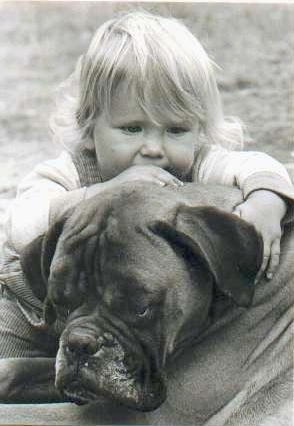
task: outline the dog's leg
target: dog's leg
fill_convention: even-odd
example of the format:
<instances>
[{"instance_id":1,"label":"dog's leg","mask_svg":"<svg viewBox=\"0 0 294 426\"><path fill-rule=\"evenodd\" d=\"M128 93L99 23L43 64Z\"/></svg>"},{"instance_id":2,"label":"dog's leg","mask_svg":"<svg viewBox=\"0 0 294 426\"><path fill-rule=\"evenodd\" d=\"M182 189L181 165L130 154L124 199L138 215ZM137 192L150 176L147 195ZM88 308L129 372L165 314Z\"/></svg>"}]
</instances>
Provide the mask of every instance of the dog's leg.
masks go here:
<instances>
[{"instance_id":1,"label":"dog's leg","mask_svg":"<svg viewBox=\"0 0 294 426\"><path fill-rule=\"evenodd\" d=\"M54 386L55 378L55 358L9 358L0 360L0 403L35 403L58 402L62 402L62 397Z\"/></svg>"}]
</instances>

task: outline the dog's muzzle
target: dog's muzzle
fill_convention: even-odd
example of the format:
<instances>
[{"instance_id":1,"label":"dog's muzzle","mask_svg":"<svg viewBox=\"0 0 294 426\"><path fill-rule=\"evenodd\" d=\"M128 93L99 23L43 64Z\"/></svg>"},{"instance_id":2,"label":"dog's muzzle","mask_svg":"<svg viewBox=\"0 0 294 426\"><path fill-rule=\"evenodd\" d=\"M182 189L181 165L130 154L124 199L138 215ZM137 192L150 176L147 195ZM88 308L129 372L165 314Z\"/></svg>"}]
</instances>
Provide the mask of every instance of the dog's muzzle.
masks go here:
<instances>
[{"instance_id":1,"label":"dog's muzzle","mask_svg":"<svg viewBox=\"0 0 294 426\"><path fill-rule=\"evenodd\" d=\"M152 361L148 359L136 343L124 340L108 330L97 330L95 326L81 327L66 329L62 335L56 361L56 387L67 399L78 404L83 404L103 398L114 400L131 408L143 411L151 411L161 405L166 398L166 387L161 373L153 370Z\"/></svg>"}]
</instances>

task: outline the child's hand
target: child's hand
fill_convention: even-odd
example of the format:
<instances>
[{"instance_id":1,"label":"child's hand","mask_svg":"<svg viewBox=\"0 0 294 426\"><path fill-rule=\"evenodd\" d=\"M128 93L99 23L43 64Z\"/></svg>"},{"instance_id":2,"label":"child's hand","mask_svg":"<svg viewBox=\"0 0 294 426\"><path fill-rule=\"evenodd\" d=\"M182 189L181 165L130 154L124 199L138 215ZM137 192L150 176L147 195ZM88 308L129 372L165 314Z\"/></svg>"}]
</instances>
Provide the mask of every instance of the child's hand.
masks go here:
<instances>
[{"instance_id":1,"label":"child's hand","mask_svg":"<svg viewBox=\"0 0 294 426\"><path fill-rule=\"evenodd\" d=\"M256 229L262 236L264 244L264 253L263 262L255 280L256 284L261 278L265 271L268 279L272 278L279 264L280 252L280 241L282 233L281 228L281 221L286 212L287 206L285 201L279 196L272 191L264 190L258 190L253 192L252 192L245 202L237 206L233 213L254 225Z\"/></svg>"},{"instance_id":2,"label":"child's hand","mask_svg":"<svg viewBox=\"0 0 294 426\"><path fill-rule=\"evenodd\" d=\"M177 178L171 174L167 171L159 167L151 165L149 166L133 166L127 169L114 178L107 182L115 184L119 184L127 182L140 181L151 182L156 183L161 186L173 185L174 186L181 186L183 183Z\"/></svg>"},{"instance_id":3,"label":"child's hand","mask_svg":"<svg viewBox=\"0 0 294 426\"><path fill-rule=\"evenodd\" d=\"M128 183L138 181L152 182L162 186L172 185L177 187L183 185L183 182L167 171L159 167L150 165L151 166L133 166L127 169L115 177L109 180L102 183L98 183L91 186L87 188L86 198L89 198L102 192L106 190L112 189L119 185L123 183Z\"/></svg>"}]
</instances>

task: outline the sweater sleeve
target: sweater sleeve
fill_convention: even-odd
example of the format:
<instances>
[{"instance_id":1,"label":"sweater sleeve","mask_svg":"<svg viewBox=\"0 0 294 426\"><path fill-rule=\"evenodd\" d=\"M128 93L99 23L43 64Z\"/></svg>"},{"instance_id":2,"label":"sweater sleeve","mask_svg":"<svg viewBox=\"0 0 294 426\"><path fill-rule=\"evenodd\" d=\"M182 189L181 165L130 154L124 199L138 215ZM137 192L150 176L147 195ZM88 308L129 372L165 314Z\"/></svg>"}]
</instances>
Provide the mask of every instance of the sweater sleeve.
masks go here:
<instances>
[{"instance_id":1,"label":"sweater sleeve","mask_svg":"<svg viewBox=\"0 0 294 426\"><path fill-rule=\"evenodd\" d=\"M285 199L288 204L288 209L286 217L286 221L294 219L294 190L293 185L285 167L280 163L265 153L249 151L229 151L219 146L212 146L201 150L197 158L194 169L193 180L204 183L221 184L231 186L236 186L240 188L245 199L255 190L263 189L273 191Z\"/></svg>"},{"instance_id":2,"label":"sweater sleeve","mask_svg":"<svg viewBox=\"0 0 294 426\"><path fill-rule=\"evenodd\" d=\"M76 204L84 199L85 193L85 188L80 188L80 184L78 175L70 156L67 152L63 152L57 159L47 161L37 166L21 183L18 188L16 199L13 201L9 211L8 218L5 228L6 234L6 238L18 253L30 242L39 235L43 234L48 230L50 217L55 214L54 210L62 205L64 209Z\"/></svg>"}]
</instances>

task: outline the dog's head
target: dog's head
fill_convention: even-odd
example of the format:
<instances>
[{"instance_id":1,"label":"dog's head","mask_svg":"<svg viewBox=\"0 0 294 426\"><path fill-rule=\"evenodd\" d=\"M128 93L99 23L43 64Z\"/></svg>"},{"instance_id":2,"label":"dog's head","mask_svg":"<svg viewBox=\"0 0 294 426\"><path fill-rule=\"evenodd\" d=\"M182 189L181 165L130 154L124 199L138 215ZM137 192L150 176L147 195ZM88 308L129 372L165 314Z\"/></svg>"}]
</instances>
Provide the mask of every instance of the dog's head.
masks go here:
<instances>
[{"instance_id":1,"label":"dog's head","mask_svg":"<svg viewBox=\"0 0 294 426\"><path fill-rule=\"evenodd\" d=\"M234 205L227 202L226 211L214 206L212 201L218 197L195 185L189 185L181 190L162 188L148 184L139 184L131 188L123 186L117 194L105 193L104 199L94 197L80 204L65 222L59 223L51 230L43 243L41 266L38 270L47 286L45 301L45 317L48 322L52 321L61 308L70 312L60 339L60 344L56 364L56 387L69 398L77 402L88 402L101 396L113 399L139 410L151 410L156 408L165 400L164 366L167 358L182 346L200 333L207 324L215 286L241 306L249 306L253 295L254 278L260 266L262 255L262 242L253 227L230 213ZM36 278L30 269L27 273L32 283ZM26 254L23 265L32 254L32 246ZM232 193L232 189L223 189L225 193Z\"/></svg>"}]
</instances>

